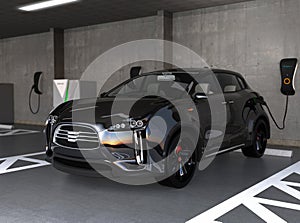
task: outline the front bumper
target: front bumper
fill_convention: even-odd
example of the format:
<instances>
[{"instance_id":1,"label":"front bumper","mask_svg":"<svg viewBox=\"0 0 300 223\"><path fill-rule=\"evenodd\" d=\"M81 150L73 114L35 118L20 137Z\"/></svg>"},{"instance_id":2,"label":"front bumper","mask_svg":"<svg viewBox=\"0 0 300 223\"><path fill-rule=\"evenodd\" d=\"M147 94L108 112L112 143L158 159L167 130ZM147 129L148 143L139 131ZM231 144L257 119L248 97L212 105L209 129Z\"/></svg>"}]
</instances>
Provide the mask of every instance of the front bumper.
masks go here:
<instances>
[{"instance_id":1,"label":"front bumper","mask_svg":"<svg viewBox=\"0 0 300 223\"><path fill-rule=\"evenodd\" d=\"M102 147L98 149L86 151L82 150L73 150L56 146L52 146L51 149L47 149L46 155L46 160L51 163L52 163L53 167L61 171L77 175L92 176L120 177L133 176L160 176L164 174L163 167L159 167L159 165L153 165L150 161L146 164L138 164L136 157L134 155L134 151L129 152L128 153L129 149L117 150L120 152L113 152L106 148ZM113 156L114 153L117 157ZM127 150L127 153L123 152ZM127 155L125 158L125 153Z\"/></svg>"},{"instance_id":2,"label":"front bumper","mask_svg":"<svg viewBox=\"0 0 300 223\"><path fill-rule=\"evenodd\" d=\"M99 173L106 176L134 176L151 174L152 175L160 175L164 173L164 166L161 161L163 154L160 145L154 149L147 136L145 128L133 131L113 132L108 131L101 128L99 131L99 126L95 126L78 123L60 123L54 127L48 126L46 133L47 135L48 145L46 150L47 160L52 163L54 167L62 171L75 174L86 175L99 175ZM88 144L86 148L85 144L77 144L77 141L83 139L86 141L93 141L92 145Z\"/></svg>"}]
</instances>

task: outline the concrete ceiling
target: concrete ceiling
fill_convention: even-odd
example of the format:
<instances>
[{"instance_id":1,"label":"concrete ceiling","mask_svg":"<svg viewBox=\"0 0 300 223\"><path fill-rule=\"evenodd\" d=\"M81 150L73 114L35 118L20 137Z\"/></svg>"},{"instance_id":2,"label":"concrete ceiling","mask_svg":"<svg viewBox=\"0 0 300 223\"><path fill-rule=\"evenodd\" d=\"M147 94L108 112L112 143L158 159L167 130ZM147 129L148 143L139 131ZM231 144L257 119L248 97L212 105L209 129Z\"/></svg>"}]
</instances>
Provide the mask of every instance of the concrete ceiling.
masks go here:
<instances>
[{"instance_id":1,"label":"concrete ceiling","mask_svg":"<svg viewBox=\"0 0 300 223\"><path fill-rule=\"evenodd\" d=\"M40 2L35 0L5 0L1 1L0 14L0 38L5 38L29 34L44 32L48 31L51 27L64 29L97 24L148 16L155 15L158 10L166 10L172 12L184 11L201 8L236 3L250 0L82 0L78 3L70 4L35 12L22 12L16 9L19 6L25 5L29 3Z\"/></svg>"}]
</instances>

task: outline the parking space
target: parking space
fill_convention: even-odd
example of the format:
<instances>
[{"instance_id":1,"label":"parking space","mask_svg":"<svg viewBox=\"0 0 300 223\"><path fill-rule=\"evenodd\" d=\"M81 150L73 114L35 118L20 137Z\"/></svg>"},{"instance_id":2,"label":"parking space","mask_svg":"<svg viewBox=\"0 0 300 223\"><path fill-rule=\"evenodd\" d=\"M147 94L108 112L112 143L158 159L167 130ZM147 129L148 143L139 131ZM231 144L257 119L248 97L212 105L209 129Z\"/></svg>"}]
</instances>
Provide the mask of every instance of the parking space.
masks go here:
<instances>
[{"instance_id":1,"label":"parking space","mask_svg":"<svg viewBox=\"0 0 300 223\"><path fill-rule=\"evenodd\" d=\"M227 223L300 223L300 83L299 74L300 42L300 0L138 0L11 0L0 2L0 223Z\"/></svg>"},{"instance_id":2,"label":"parking space","mask_svg":"<svg viewBox=\"0 0 300 223\"><path fill-rule=\"evenodd\" d=\"M161 218L166 222L204 222L194 217L211 219L224 223L240 223L240 219L247 218L247 223L265 222L256 215L258 211L249 205L247 209L242 203L254 196L270 200L269 204L265 202L262 205L275 215L289 222L297 223L300 218L299 204L299 194L290 194L271 185L260 187L262 191L257 190L254 194L235 198L239 193L296 163L297 165L287 173L288 177L284 177L284 182L295 182L289 186L298 190L300 181L299 172L299 163L300 152L295 149L293 159L267 156L261 159L247 159L240 153L231 153L218 156L206 170L197 173L190 185L183 189L172 189L156 184L141 186L132 186L120 184L104 178L93 178L69 175L58 171L47 165L43 165L32 168L19 169L13 172L0 174L1 206L0 222L119 222L161 222ZM13 136L4 140L0 139L1 157L19 157L21 162L23 157L33 158L28 162L20 163L13 168L30 166L35 162L43 162L43 155L34 155L34 153L43 153L44 146L40 135L28 135L24 136ZM273 200L294 204L294 208L289 205L283 207L279 204L272 202ZM225 201L225 210L221 207L222 211L213 208ZM234 198L241 204L236 207L229 199ZM26 156L31 153L35 156Z\"/></svg>"}]
</instances>

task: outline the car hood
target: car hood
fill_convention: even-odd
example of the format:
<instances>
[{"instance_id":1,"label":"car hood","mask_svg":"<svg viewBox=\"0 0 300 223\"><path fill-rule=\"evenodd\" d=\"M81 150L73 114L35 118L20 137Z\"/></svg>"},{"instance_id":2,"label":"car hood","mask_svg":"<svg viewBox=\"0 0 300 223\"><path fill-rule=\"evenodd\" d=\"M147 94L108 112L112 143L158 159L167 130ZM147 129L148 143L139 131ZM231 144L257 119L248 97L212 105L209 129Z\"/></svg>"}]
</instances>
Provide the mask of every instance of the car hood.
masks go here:
<instances>
[{"instance_id":1,"label":"car hood","mask_svg":"<svg viewBox=\"0 0 300 223\"><path fill-rule=\"evenodd\" d=\"M111 119L114 119L114 122L120 119L120 121L129 118L139 119L144 118L150 116L163 107L171 105L169 101L160 97L153 97L149 98L117 98L119 99L111 98L85 99L71 101L67 105L55 112L58 114L60 122L70 122L97 123L101 123L109 125L111 124Z\"/></svg>"}]
</instances>

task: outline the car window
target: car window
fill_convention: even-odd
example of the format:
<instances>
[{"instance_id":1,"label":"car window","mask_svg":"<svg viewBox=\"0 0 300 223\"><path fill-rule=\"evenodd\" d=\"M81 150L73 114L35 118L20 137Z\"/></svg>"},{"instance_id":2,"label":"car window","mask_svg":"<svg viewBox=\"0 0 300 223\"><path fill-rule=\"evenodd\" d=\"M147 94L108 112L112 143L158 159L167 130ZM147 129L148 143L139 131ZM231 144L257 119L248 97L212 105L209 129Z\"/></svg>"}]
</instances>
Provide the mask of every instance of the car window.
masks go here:
<instances>
[{"instance_id":1,"label":"car window","mask_svg":"<svg viewBox=\"0 0 300 223\"><path fill-rule=\"evenodd\" d=\"M129 96L158 95L163 97L180 98L186 93L192 96L196 93L204 93L207 95L217 94L222 93L218 90L219 88L218 82L216 79L215 75L212 75L212 72L200 72L196 73L190 73L162 74L153 74L140 76L134 79L125 82L116 88L106 94L107 97L124 96Z\"/></svg>"},{"instance_id":2,"label":"car window","mask_svg":"<svg viewBox=\"0 0 300 223\"><path fill-rule=\"evenodd\" d=\"M143 83L143 79L141 78L137 78L133 80L131 81L133 82L130 82L125 85L121 88L120 88L118 92L115 92L121 94L126 94L124 93L128 94L136 92L141 91L141 90Z\"/></svg>"},{"instance_id":3,"label":"car window","mask_svg":"<svg viewBox=\"0 0 300 223\"><path fill-rule=\"evenodd\" d=\"M193 95L197 93L203 93L207 95L220 94L218 82L216 79L215 75L212 74L212 72L203 72L194 76L194 82L193 80L194 85L189 92L192 96Z\"/></svg>"},{"instance_id":4,"label":"car window","mask_svg":"<svg viewBox=\"0 0 300 223\"><path fill-rule=\"evenodd\" d=\"M246 87L245 83L240 77L236 77L241 87L241 89L245 89Z\"/></svg>"},{"instance_id":5,"label":"car window","mask_svg":"<svg viewBox=\"0 0 300 223\"><path fill-rule=\"evenodd\" d=\"M224 93L228 93L240 91L242 89L240 83L238 81L236 76L232 74L222 73L217 73L216 75L223 92Z\"/></svg>"},{"instance_id":6,"label":"car window","mask_svg":"<svg viewBox=\"0 0 300 223\"><path fill-rule=\"evenodd\" d=\"M108 97L113 97L117 95L122 97L123 96L127 97L128 96L140 96L149 95L175 98L180 98L189 86L191 82L181 80L173 75L165 75L151 75L141 76L131 80L129 82L122 84L118 87L107 94Z\"/></svg>"}]
</instances>

